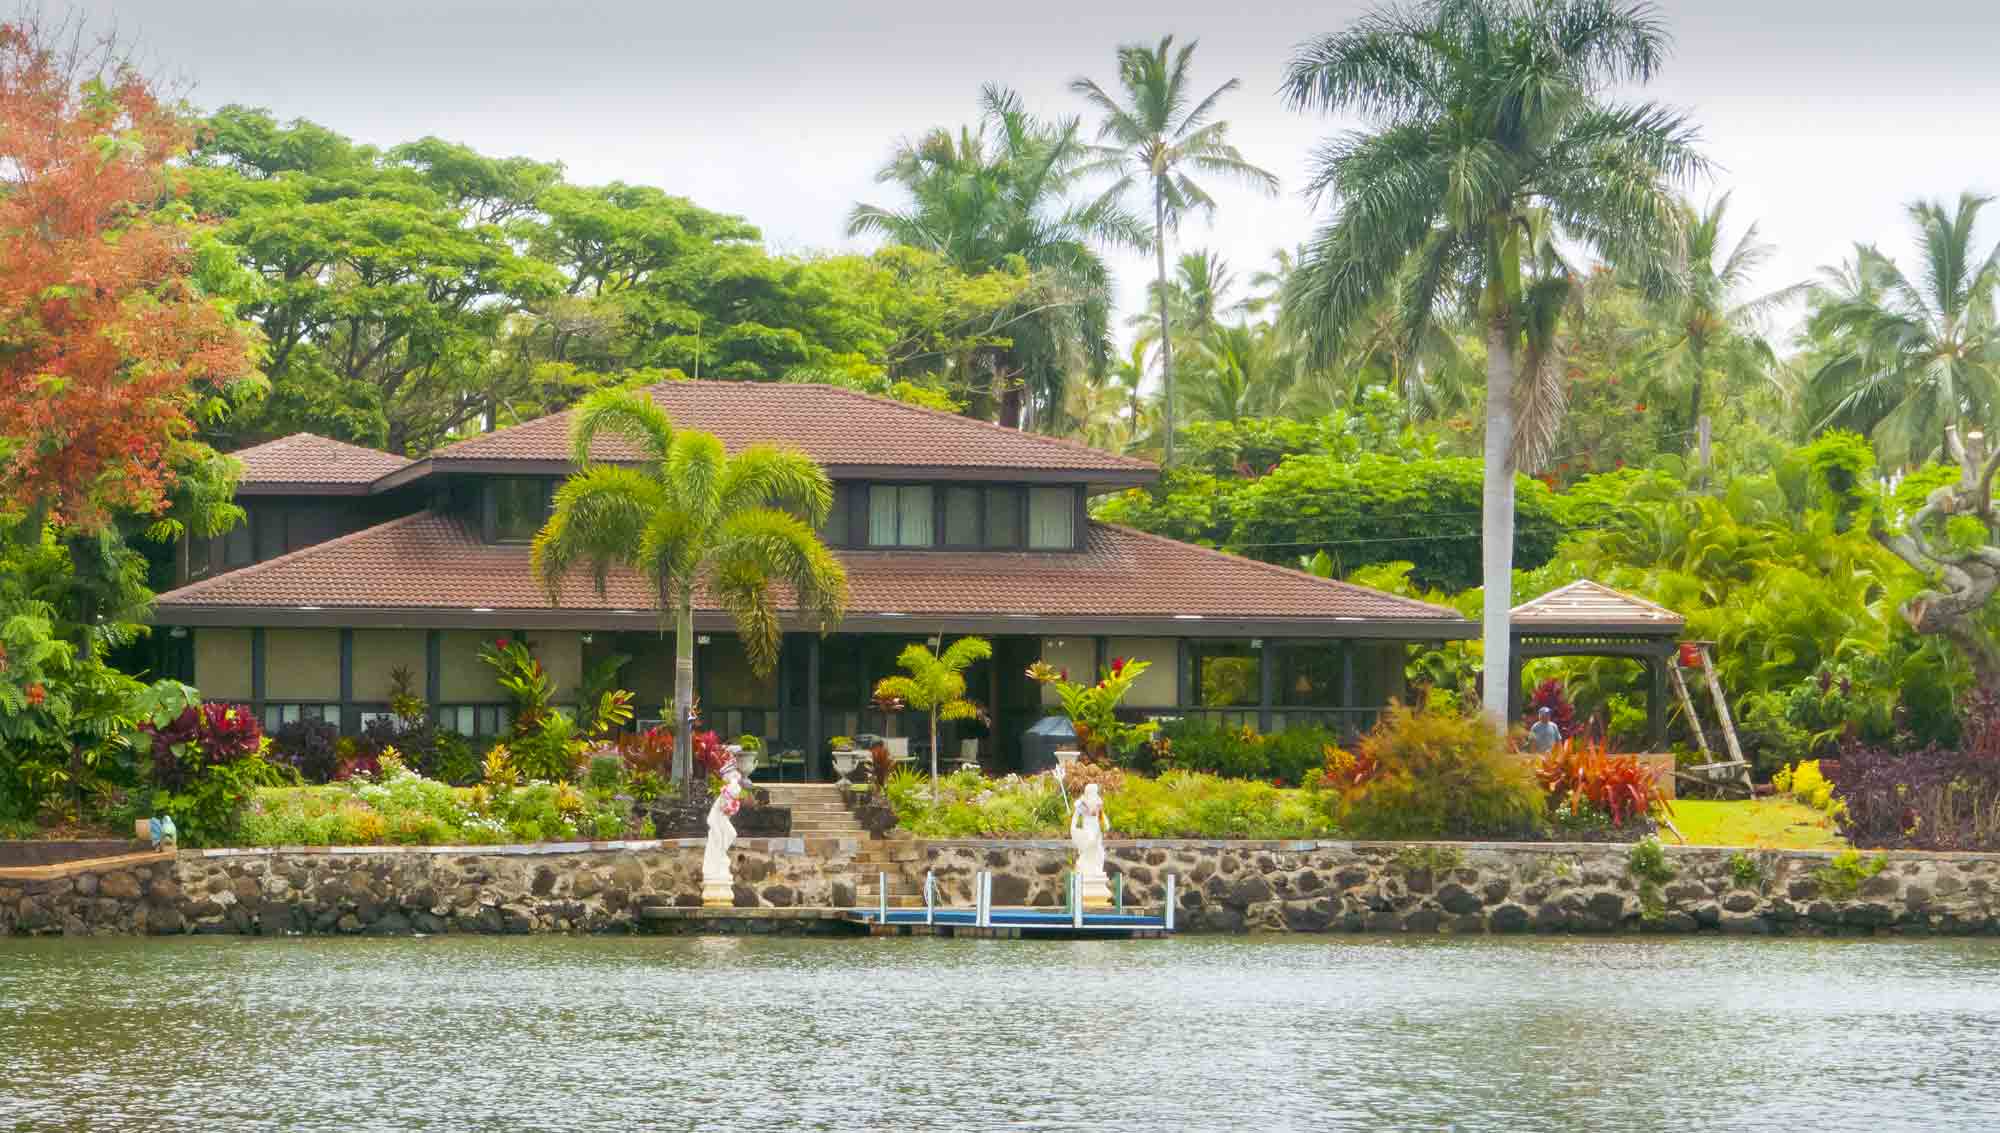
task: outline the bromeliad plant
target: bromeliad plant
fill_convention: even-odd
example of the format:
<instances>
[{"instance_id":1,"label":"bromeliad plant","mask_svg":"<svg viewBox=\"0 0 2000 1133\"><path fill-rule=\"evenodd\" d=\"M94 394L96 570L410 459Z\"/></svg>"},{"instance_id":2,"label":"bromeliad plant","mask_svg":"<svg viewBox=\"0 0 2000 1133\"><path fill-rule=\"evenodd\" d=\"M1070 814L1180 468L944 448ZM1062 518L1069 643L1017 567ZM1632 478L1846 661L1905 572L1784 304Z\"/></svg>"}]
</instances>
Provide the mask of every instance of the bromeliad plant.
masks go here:
<instances>
[{"instance_id":1,"label":"bromeliad plant","mask_svg":"<svg viewBox=\"0 0 2000 1133\"><path fill-rule=\"evenodd\" d=\"M965 697L966 685L964 670L977 661L991 658L991 643L980 637L963 637L938 654L924 643L912 643L898 656L898 662L909 674L883 678L874 689L877 702L898 701L910 708L928 714L930 727L931 783L934 802L938 779L939 720L974 719L981 715L981 706Z\"/></svg>"},{"instance_id":2,"label":"bromeliad plant","mask_svg":"<svg viewBox=\"0 0 2000 1133\"><path fill-rule=\"evenodd\" d=\"M1158 726L1150 721L1132 725L1119 720L1115 712L1140 676L1150 667L1150 662L1118 658L1105 668L1096 684L1087 685L1069 681L1067 673L1039 660L1026 670L1029 678L1054 688L1077 737L1084 758L1104 762L1111 761L1150 741Z\"/></svg>"}]
</instances>

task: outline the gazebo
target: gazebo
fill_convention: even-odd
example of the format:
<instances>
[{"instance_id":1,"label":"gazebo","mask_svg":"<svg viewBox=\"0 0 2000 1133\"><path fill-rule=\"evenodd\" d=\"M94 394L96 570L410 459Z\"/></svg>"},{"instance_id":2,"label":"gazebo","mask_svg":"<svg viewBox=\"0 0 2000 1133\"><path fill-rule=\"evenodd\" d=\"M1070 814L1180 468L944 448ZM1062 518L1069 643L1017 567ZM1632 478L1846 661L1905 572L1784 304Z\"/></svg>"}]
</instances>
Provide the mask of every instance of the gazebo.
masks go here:
<instances>
[{"instance_id":1,"label":"gazebo","mask_svg":"<svg viewBox=\"0 0 2000 1133\"><path fill-rule=\"evenodd\" d=\"M1515 607L1511 612L1512 657L1509 671L1514 682L1509 691L1510 719L1519 720L1523 712L1522 664L1529 659L1556 656L1626 657L1640 661L1647 669L1647 750L1660 750L1665 742L1668 666L1674 664L1678 642L1685 629L1685 618L1659 605L1615 590L1589 580L1578 580Z\"/></svg>"}]
</instances>

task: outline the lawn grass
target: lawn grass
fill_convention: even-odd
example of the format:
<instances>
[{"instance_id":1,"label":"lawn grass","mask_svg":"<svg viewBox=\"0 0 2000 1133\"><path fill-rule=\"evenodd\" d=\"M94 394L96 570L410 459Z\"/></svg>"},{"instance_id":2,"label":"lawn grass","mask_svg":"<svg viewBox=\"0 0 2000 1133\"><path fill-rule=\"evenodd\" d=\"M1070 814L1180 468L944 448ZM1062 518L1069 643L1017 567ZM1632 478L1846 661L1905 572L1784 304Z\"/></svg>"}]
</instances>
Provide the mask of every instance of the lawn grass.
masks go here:
<instances>
[{"instance_id":1,"label":"lawn grass","mask_svg":"<svg viewBox=\"0 0 2000 1133\"><path fill-rule=\"evenodd\" d=\"M1840 836L1831 819L1792 797L1771 797L1748 800L1676 800L1672 805L1672 820L1690 845L1735 846L1770 849L1813 849L1838 850L1850 848L1848 842ZM1671 835L1663 832L1663 839L1671 842Z\"/></svg>"}]
</instances>

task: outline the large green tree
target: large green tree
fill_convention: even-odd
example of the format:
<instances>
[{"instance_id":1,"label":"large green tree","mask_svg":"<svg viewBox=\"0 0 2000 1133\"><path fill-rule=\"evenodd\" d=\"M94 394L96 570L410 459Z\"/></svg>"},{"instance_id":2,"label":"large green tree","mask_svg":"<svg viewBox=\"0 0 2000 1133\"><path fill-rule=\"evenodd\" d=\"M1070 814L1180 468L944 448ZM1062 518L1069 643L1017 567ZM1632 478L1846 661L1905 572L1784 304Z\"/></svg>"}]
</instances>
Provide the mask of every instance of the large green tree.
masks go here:
<instances>
[{"instance_id":1,"label":"large green tree","mask_svg":"<svg viewBox=\"0 0 2000 1133\"><path fill-rule=\"evenodd\" d=\"M939 128L899 145L877 175L878 182L900 186L908 200L899 206L857 203L848 217L848 235L876 234L891 242L932 251L969 276L1025 267L1030 283L994 331L1007 339L977 351L958 381L973 398L975 408L1015 427L1027 420L1058 427L1069 374L1103 368L1108 361L1111 276L1098 250L1104 246L1139 242L1139 227L1111 202L1078 199L1078 181L1090 155L1074 117L1045 122L1027 112L1017 92L990 85L982 89L980 122L954 130Z\"/></svg>"},{"instance_id":2,"label":"large green tree","mask_svg":"<svg viewBox=\"0 0 2000 1133\"><path fill-rule=\"evenodd\" d=\"M1872 246L1859 247L1849 265L1824 271L1812 290L1808 340L1819 361L1807 380L1806 397L1812 428L1845 427L1868 434L1885 463L1908 465L1945 452L1945 433L1960 423L1983 429L2000 405L2000 320L1996 320L1996 296L2000 291L2000 245L1982 250L1976 232L1979 216L1993 198L1966 193L1951 208L1941 201L1915 201L1907 207L1920 255L1915 274L1906 274L1892 259Z\"/></svg>"},{"instance_id":3,"label":"large green tree","mask_svg":"<svg viewBox=\"0 0 2000 1133\"><path fill-rule=\"evenodd\" d=\"M1573 277L1551 253L1557 241L1573 242L1614 263L1665 275L1682 252L1681 220L1673 185L1704 170L1693 127L1682 114L1652 103L1614 101L1610 87L1650 80L1666 55L1670 39L1656 8L1627 0L1432 0L1409 6L1377 8L1348 27L1300 46L1282 87L1294 108L1361 115L1371 128L1342 135L1318 148L1310 191L1335 203L1335 217L1316 233L1293 282L1291 301L1308 313L1318 347L1329 354L1343 331L1371 306L1393 295L1413 339L1439 312L1467 305L1477 310L1486 346L1485 488L1482 503L1485 707L1504 716L1508 695L1515 470L1523 441L1545 440L1560 403L1560 369L1548 364Z\"/></svg>"},{"instance_id":4,"label":"large green tree","mask_svg":"<svg viewBox=\"0 0 2000 1133\"><path fill-rule=\"evenodd\" d=\"M604 390L588 396L577 409L571 434L575 472L557 491L553 513L533 543L532 566L553 604L559 602L564 580L578 569L588 570L602 589L611 567L623 565L642 573L656 592L662 632L673 632L676 650L674 775L692 790L693 610L698 593L718 603L734 619L754 670L767 673L775 664L782 633L774 587L789 589L801 619L825 632L842 618L847 594L844 568L814 533L833 503L831 483L817 464L800 452L771 445L753 445L730 457L714 434L675 427L660 406L643 392ZM593 457L593 445L603 434L625 439L642 455L636 464L602 463Z\"/></svg>"},{"instance_id":5,"label":"large green tree","mask_svg":"<svg viewBox=\"0 0 2000 1133\"><path fill-rule=\"evenodd\" d=\"M1172 327L1168 301L1167 238L1189 211L1214 212L1215 202L1196 177L1226 177L1274 194L1279 184L1275 175L1247 161L1228 139L1228 123L1213 117L1221 97L1241 86L1234 77L1196 101L1188 71L1198 40L1174 51L1172 35L1152 47L1134 43L1119 47L1117 83L1124 96L1123 103L1092 79L1079 77L1070 86L1102 114L1094 170L1109 170L1117 179L1105 196L1114 201L1136 188L1151 196L1151 243L1157 264L1156 300L1159 305L1164 445L1165 461L1173 461L1175 422Z\"/></svg>"}]
</instances>

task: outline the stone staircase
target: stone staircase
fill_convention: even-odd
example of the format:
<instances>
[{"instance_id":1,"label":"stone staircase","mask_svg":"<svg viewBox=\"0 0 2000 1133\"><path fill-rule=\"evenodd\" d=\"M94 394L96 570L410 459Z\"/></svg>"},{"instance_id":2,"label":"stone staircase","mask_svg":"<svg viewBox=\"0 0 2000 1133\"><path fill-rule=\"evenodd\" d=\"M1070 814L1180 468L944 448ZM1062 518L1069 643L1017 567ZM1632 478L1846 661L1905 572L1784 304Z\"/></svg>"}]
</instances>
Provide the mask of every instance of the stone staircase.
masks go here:
<instances>
[{"instance_id":1,"label":"stone staircase","mask_svg":"<svg viewBox=\"0 0 2000 1133\"><path fill-rule=\"evenodd\" d=\"M922 875L910 876L921 854L909 840L873 839L845 806L838 784L810 783L763 783L758 786L768 790L771 804L792 810L792 836L807 839L852 839L860 845L851 862L856 905L875 906L883 873L887 875L888 904L895 908L922 907Z\"/></svg>"},{"instance_id":2,"label":"stone staircase","mask_svg":"<svg viewBox=\"0 0 2000 1133\"><path fill-rule=\"evenodd\" d=\"M792 817L791 834L796 837L815 838L847 838L866 839L868 834L844 805L838 785L815 783L766 783L758 785L768 791L771 805L790 809Z\"/></svg>"}]
</instances>

